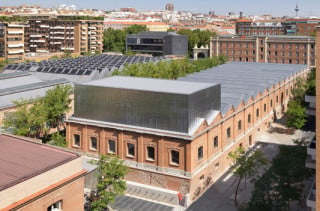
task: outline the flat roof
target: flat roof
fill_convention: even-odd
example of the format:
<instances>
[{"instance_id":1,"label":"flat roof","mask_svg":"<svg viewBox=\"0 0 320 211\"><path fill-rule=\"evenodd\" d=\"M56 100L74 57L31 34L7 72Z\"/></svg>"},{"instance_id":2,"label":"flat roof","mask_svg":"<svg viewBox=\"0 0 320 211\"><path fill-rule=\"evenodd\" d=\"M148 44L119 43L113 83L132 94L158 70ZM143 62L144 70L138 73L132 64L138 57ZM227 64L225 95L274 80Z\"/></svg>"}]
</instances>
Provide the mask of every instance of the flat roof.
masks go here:
<instances>
[{"instance_id":1,"label":"flat roof","mask_svg":"<svg viewBox=\"0 0 320 211\"><path fill-rule=\"evenodd\" d=\"M162 79L146 78L133 77L119 76L115 76L97 80L88 82L81 84L84 85L113 88L126 89L137 90L155 92L167 93L178 94L185 94L183 95L191 94L212 86L216 85L216 84L201 82L191 82L171 80Z\"/></svg>"},{"instance_id":2,"label":"flat roof","mask_svg":"<svg viewBox=\"0 0 320 211\"><path fill-rule=\"evenodd\" d=\"M28 141L8 135L0 134L0 191L8 188L43 173L77 158L78 156L77 154L58 149L47 145L39 144L34 142Z\"/></svg>"},{"instance_id":3,"label":"flat roof","mask_svg":"<svg viewBox=\"0 0 320 211\"><path fill-rule=\"evenodd\" d=\"M232 62L225 64L196 73L191 74L177 79L180 81L203 82L208 83L221 83L221 112L222 114L226 113L231 106L237 107L242 101L247 102L251 97L255 97L259 92L263 92L264 90L269 88L281 81L288 78L306 68L307 68L307 65L293 64L260 63L259 63L249 62Z\"/></svg>"}]
</instances>

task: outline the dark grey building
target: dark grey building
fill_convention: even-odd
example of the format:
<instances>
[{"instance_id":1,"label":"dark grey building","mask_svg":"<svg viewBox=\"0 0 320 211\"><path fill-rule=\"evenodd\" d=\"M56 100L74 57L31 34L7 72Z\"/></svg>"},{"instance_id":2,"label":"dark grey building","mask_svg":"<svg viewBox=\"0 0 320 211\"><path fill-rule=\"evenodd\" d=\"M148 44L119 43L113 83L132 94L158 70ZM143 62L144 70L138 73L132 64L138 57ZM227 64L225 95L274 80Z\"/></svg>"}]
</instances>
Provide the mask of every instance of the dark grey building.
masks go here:
<instances>
[{"instance_id":1,"label":"dark grey building","mask_svg":"<svg viewBox=\"0 0 320 211\"><path fill-rule=\"evenodd\" d=\"M186 55L188 51L188 37L185 35L180 35L173 32L142 32L138 34L127 35L126 40L126 50L129 51L152 54L156 56L163 55Z\"/></svg>"}]
</instances>

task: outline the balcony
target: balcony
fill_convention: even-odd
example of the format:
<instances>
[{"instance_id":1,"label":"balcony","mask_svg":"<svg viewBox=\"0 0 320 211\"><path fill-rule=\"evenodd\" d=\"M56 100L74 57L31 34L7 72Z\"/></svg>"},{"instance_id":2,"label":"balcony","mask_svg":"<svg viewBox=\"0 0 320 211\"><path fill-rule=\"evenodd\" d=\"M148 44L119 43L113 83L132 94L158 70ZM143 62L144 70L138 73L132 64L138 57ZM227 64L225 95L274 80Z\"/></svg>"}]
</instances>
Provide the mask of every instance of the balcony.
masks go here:
<instances>
[{"instance_id":1,"label":"balcony","mask_svg":"<svg viewBox=\"0 0 320 211\"><path fill-rule=\"evenodd\" d=\"M23 30L19 30L15 31L8 31L9 36L10 35L23 34Z\"/></svg>"},{"instance_id":2,"label":"balcony","mask_svg":"<svg viewBox=\"0 0 320 211\"><path fill-rule=\"evenodd\" d=\"M315 156L316 152L316 142L315 137L310 143L307 149L307 154L310 155L313 160L317 159L316 158Z\"/></svg>"},{"instance_id":3,"label":"balcony","mask_svg":"<svg viewBox=\"0 0 320 211\"><path fill-rule=\"evenodd\" d=\"M8 24L8 26L6 27L11 28L23 28L23 25L13 24Z\"/></svg>"},{"instance_id":4,"label":"balcony","mask_svg":"<svg viewBox=\"0 0 320 211\"><path fill-rule=\"evenodd\" d=\"M8 48L13 48L22 47L25 45L22 43L18 43L16 44L8 44Z\"/></svg>"},{"instance_id":5,"label":"balcony","mask_svg":"<svg viewBox=\"0 0 320 211\"><path fill-rule=\"evenodd\" d=\"M305 95L305 102L309 103L309 104L306 109L306 114L309 115L315 116L316 115L315 112L315 106L316 108L315 101L315 96Z\"/></svg>"},{"instance_id":6,"label":"balcony","mask_svg":"<svg viewBox=\"0 0 320 211\"><path fill-rule=\"evenodd\" d=\"M8 51L8 54L23 54L24 52L24 50L18 50L14 51Z\"/></svg>"},{"instance_id":7,"label":"balcony","mask_svg":"<svg viewBox=\"0 0 320 211\"><path fill-rule=\"evenodd\" d=\"M32 38L42 37L42 35L30 35L31 39Z\"/></svg>"},{"instance_id":8,"label":"balcony","mask_svg":"<svg viewBox=\"0 0 320 211\"><path fill-rule=\"evenodd\" d=\"M62 44L62 42L50 42L50 44Z\"/></svg>"},{"instance_id":9,"label":"balcony","mask_svg":"<svg viewBox=\"0 0 320 211\"><path fill-rule=\"evenodd\" d=\"M307 207L308 207L313 211L317 210L316 209L315 201L316 195L316 193L315 180L312 186L312 189L311 187L307 197L307 202L306 200Z\"/></svg>"},{"instance_id":10,"label":"balcony","mask_svg":"<svg viewBox=\"0 0 320 211\"><path fill-rule=\"evenodd\" d=\"M309 144L307 148L307 153L308 157L307 157L305 166L308 168L316 169L315 168L316 152L316 141L314 137L311 142Z\"/></svg>"}]
</instances>

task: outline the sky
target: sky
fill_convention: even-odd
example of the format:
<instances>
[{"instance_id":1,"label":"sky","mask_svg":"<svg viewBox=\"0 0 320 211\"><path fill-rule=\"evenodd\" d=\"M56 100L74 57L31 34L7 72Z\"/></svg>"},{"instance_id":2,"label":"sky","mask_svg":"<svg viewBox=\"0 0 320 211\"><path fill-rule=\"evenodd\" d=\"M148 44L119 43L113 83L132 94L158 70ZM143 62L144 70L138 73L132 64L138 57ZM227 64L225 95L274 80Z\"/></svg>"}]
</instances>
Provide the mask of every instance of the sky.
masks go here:
<instances>
[{"instance_id":1,"label":"sky","mask_svg":"<svg viewBox=\"0 0 320 211\"><path fill-rule=\"evenodd\" d=\"M176 10L208 13L208 11L215 11L217 15L225 15L229 12L234 12L238 15L240 11L244 11L244 15L255 15L270 14L274 16L295 16L295 8L297 3L300 10L299 12L299 16L320 16L320 0L0 0L0 6L15 6L23 4L37 4L49 8L62 4L66 4L68 5L72 4L76 5L77 9L82 9L86 8L108 10L117 9L123 7L133 7L139 10L155 10L164 9L165 5L170 2L174 4Z\"/></svg>"}]
</instances>

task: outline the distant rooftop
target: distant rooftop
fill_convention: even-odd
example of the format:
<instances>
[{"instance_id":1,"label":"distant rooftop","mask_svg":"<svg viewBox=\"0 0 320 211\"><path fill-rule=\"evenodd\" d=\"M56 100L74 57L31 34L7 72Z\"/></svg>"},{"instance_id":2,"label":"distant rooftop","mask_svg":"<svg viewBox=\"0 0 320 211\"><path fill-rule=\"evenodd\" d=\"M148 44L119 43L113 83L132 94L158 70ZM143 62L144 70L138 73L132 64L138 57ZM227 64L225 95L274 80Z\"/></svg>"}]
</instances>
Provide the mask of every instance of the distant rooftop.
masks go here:
<instances>
[{"instance_id":1,"label":"distant rooftop","mask_svg":"<svg viewBox=\"0 0 320 211\"><path fill-rule=\"evenodd\" d=\"M0 137L0 191L8 188L29 179L52 169L56 167L64 164L78 157L78 155L76 154L61 150L48 146L27 141L17 138L2 134Z\"/></svg>"},{"instance_id":2,"label":"distant rooftop","mask_svg":"<svg viewBox=\"0 0 320 211\"><path fill-rule=\"evenodd\" d=\"M182 94L191 94L212 86L214 84L192 82L178 81L161 79L147 78L130 77L120 76L113 76L115 77L110 77L85 83L82 84L85 85L104 87L108 87L115 88L127 89L144 91L159 92L165 93Z\"/></svg>"},{"instance_id":3,"label":"distant rooftop","mask_svg":"<svg viewBox=\"0 0 320 211\"><path fill-rule=\"evenodd\" d=\"M222 35L218 37L221 38L249 38L263 37L267 37L273 39L308 39L315 40L315 38L310 36L291 35Z\"/></svg>"},{"instance_id":4,"label":"distant rooftop","mask_svg":"<svg viewBox=\"0 0 320 211\"><path fill-rule=\"evenodd\" d=\"M126 35L129 37L136 36L151 37L161 37L170 36L168 35L173 36L184 36L186 35L181 35L174 32L159 32L151 31L147 31L145 32L141 32L138 34L130 34Z\"/></svg>"},{"instance_id":5,"label":"distant rooftop","mask_svg":"<svg viewBox=\"0 0 320 211\"><path fill-rule=\"evenodd\" d=\"M52 60L37 62L24 63L14 64L10 64L5 67L4 73L25 72L33 73L32 75L42 80L51 80L64 78L74 83L80 83L101 78L112 75L113 70L124 68L123 67L128 64L150 62L154 62L167 59L163 57L152 57L136 56L114 55L102 54L100 55L86 56L75 58L71 58Z\"/></svg>"}]
</instances>

